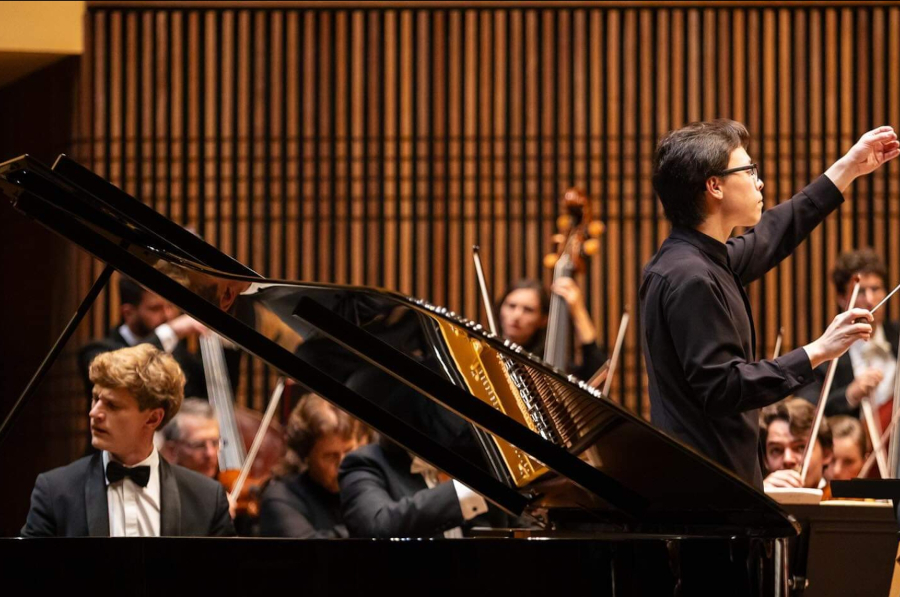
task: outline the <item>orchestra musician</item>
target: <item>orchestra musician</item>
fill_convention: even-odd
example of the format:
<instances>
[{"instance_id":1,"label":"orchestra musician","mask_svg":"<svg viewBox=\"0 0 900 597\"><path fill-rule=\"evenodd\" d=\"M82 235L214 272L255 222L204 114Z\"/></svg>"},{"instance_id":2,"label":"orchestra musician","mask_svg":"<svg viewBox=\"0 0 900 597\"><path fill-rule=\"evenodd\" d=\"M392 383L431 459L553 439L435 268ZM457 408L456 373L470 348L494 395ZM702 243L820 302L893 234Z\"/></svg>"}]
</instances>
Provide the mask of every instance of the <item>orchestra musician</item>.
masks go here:
<instances>
[{"instance_id":1,"label":"orchestra musician","mask_svg":"<svg viewBox=\"0 0 900 597\"><path fill-rule=\"evenodd\" d=\"M91 364L89 374L94 385L90 421L92 444L99 452L38 476L31 498L31 507L21 534L26 537L57 536L229 536L235 534L224 489L220 484L198 473L168 462L160 456L153 443L154 432L169 421L178 411L182 403L185 378L174 358L147 343L100 354Z\"/></svg>"},{"instance_id":2,"label":"orchestra musician","mask_svg":"<svg viewBox=\"0 0 900 597\"><path fill-rule=\"evenodd\" d=\"M512 285L502 297L496 310L501 333L503 337L519 345L536 356L543 356L547 330L548 316L550 308L550 297L540 282L532 279L523 279ZM562 297L565 301L570 313L578 345L581 351L581 361L580 365L570 364L567 368L573 375L586 380L605 362L605 354L598 344L596 331L585 303L583 294L575 279L566 276L558 278L550 290Z\"/></svg>"},{"instance_id":3,"label":"orchestra musician","mask_svg":"<svg viewBox=\"0 0 900 597\"><path fill-rule=\"evenodd\" d=\"M317 395L310 394L303 397L291 413L286 430L288 449L279 475L269 481L261 496L259 528L262 536L305 538L336 538L349 536L342 519L338 480L339 466L345 455L357 447L358 441L356 420Z\"/></svg>"},{"instance_id":4,"label":"orchestra musician","mask_svg":"<svg viewBox=\"0 0 900 597\"><path fill-rule=\"evenodd\" d=\"M827 473L831 480L849 480L857 478L869 454L865 432L860 420L847 415L837 415L826 419L831 430L833 446L833 458Z\"/></svg>"},{"instance_id":5,"label":"orchestra musician","mask_svg":"<svg viewBox=\"0 0 900 597\"><path fill-rule=\"evenodd\" d=\"M346 456L340 468L339 479L343 517L351 537L391 538L396 537L462 537L464 530L480 521L485 525L489 524L482 515L489 511L485 499L457 481L451 479L389 440L381 436L378 441L362 447Z\"/></svg>"},{"instance_id":6,"label":"orchestra musician","mask_svg":"<svg viewBox=\"0 0 900 597\"><path fill-rule=\"evenodd\" d=\"M192 470L211 478L217 478L219 450L221 441L218 422L212 407L208 401L197 398L186 398L177 414L162 429L162 445L159 451L169 462Z\"/></svg>"},{"instance_id":7,"label":"orchestra musician","mask_svg":"<svg viewBox=\"0 0 900 597\"><path fill-rule=\"evenodd\" d=\"M189 352L183 339L204 333L207 328L186 314L174 316L169 302L156 294L148 291L129 278L121 275L118 282L121 303L120 310L121 323L109 330L105 338L93 341L83 347L79 354L79 362L86 388L90 393L91 385L88 374L90 365L97 354L143 343L149 343L166 352L172 354L184 373L187 381L185 389L186 395L206 397L206 387L202 363L196 356Z\"/></svg>"},{"instance_id":8,"label":"orchestra musician","mask_svg":"<svg viewBox=\"0 0 900 597\"><path fill-rule=\"evenodd\" d=\"M809 435L813 424L815 409L809 402L801 398L790 398L761 409L761 417L765 430L765 463L768 474L764 480L764 486L766 490L773 488L798 488L802 487L824 489L827 482L825 472L832 462L834 452L832 434L827 420L822 420L811 457L805 483L801 482L800 470Z\"/></svg>"},{"instance_id":9,"label":"orchestra musician","mask_svg":"<svg viewBox=\"0 0 900 597\"><path fill-rule=\"evenodd\" d=\"M855 342L846 353L841 356L836 367L832 386L825 407L826 416L845 414L860 418L860 405L863 399L870 399L874 410L885 413L880 422L883 430L890 418L896 358L900 344L900 321L885 321L885 308L874 311L873 333L870 342ZM852 281L859 274L860 289L856 301L857 308L872 309L887 295L887 269L882 259L874 250L868 248L843 254L839 257L831 275L840 308L844 310L848 304L853 286ZM816 382L804 388L800 395L814 402L818 400L827 369L827 364L816 369Z\"/></svg>"},{"instance_id":10,"label":"orchestra musician","mask_svg":"<svg viewBox=\"0 0 900 597\"><path fill-rule=\"evenodd\" d=\"M674 228L644 270L640 292L643 349L648 371L652 423L727 468L757 488L763 488L758 452L759 430L758 409L782 399L813 380L813 368L844 353L857 340L870 338L872 317L866 309L857 308L837 316L819 339L771 360L757 360L755 331L745 286L779 264L830 213L844 201L843 192L855 178L869 173L900 154L897 136L889 126L870 130L824 173L794 197L763 213L762 180L747 150L750 139L745 126L729 119L693 123L667 134L658 143L653 162L653 185ZM732 231L741 225L754 228L732 239Z\"/></svg>"}]
</instances>

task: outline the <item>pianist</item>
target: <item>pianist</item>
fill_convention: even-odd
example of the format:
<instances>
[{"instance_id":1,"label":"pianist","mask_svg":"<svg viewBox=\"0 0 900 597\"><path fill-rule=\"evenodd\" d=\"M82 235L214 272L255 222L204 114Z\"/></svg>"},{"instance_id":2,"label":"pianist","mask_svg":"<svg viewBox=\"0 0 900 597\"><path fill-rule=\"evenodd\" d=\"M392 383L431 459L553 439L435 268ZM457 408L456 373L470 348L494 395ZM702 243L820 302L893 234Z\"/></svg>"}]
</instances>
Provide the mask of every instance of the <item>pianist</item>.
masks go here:
<instances>
[{"instance_id":1,"label":"pianist","mask_svg":"<svg viewBox=\"0 0 900 597\"><path fill-rule=\"evenodd\" d=\"M153 444L154 432L176 414L183 400L184 377L174 358L147 343L135 346L101 354L90 364L90 380L94 383L90 422L92 443L100 452L38 476L31 498L31 506L21 533L26 537L57 536L213 536L234 535L234 529L223 487L212 479L168 462L160 456Z\"/></svg>"},{"instance_id":2,"label":"pianist","mask_svg":"<svg viewBox=\"0 0 900 597\"><path fill-rule=\"evenodd\" d=\"M757 280L791 254L795 247L844 200L843 192L856 177L870 173L900 153L897 136L889 126L867 132L841 159L789 201L785 201L763 214L762 180L747 150L750 135L741 123L723 119L692 124L666 134L658 144L653 163L653 185L674 228L644 270L640 293L643 349L648 369L651 418L655 425L730 470L758 489L764 487L758 455L758 409L781 399L813 380L813 368L844 353L856 341L870 337L872 314L859 308L837 316L821 338L772 360L756 360L757 339L745 285ZM731 238L734 228L753 226L746 234Z\"/></svg>"},{"instance_id":3,"label":"pianist","mask_svg":"<svg viewBox=\"0 0 900 597\"><path fill-rule=\"evenodd\" d=\"M398 445L383 437L377 442L363 447L347 455L340 468L339 478L343 516L351 537L391 538L396 537L462 537L465 530L476 524L490 525L490 521L482 515L488 512L488 505L482 497L456 481L450 479L426 463L412 456Z\"/></svg>"}]
</instances>

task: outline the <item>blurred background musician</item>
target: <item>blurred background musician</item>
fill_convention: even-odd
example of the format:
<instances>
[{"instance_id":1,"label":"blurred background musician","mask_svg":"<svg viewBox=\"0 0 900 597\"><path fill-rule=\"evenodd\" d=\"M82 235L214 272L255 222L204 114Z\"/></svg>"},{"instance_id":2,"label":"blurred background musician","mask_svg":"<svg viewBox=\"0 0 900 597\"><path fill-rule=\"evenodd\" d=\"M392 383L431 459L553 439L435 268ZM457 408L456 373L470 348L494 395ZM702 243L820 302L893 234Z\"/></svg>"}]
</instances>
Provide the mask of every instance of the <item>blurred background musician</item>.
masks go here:
<instances>
[{"instance_id":1,"label":"blurred background musician","mask_svg":"<svg viewBox=\"0 0 900 597\"><path fill-rule=\"evenodd\" d=\"M844 355L839 358L832 387L825 407L826 416L845 414L860 418L860 406L863 399L870 399L882 431L890 421L894 375L900 339L900 321L886 321L886 309L882 308L873 313L873 334L868 342L856 341ZM856 275L860 275L860 289L856 302L857 307L871 309L885 298L888 291L887 278L887 269L881 257L871 247L842 254L838 259L831 275L840 311L846 310L853 286L852 281ZM802 389L798 394L815 403L818 399L827 369L826 363L815 370L816 382Z\"/></svg>"},{"instance_id":2,"label":"blurred background musician","mask_svg":"<svg viewBox=\"0 0 900 597\"><path fill-rule=\"evenodd\" d=\"M831 463L833 456L832 434L826 418L822 421L813 451L805 485L801 483L800 470L810 431L812 427L815 408L805 399L792 397L761 409L761 420L766 432L761 436L765 438L765 467L768 473L764 480L764 488L798 488L802 487L824 489L827 483L824 471Z\"/></svg>"},{"instance_id":3,"label":"blurred background musician","mask_svg":"<svg viewBox=\"0 0 900 597\"><path fill-rule=\"evenodd\" d=\"M838 415L828 418L827 422L832 434L833 448L833 458L831 464L826 471L829 480L849 480L857 478L870 451L867 445L867 437L860 421L853 417L846 415Z\"/></svg>"},{"instance_id":4,"label":"blurred background musician","mask_svg":"<svg viewBox=\"0 0 900 597\"><path fill-rule=\"evenodd\" d=\"M212 407L208 401L197 398L186 398L177 414L161 431L157 441L162 455L170 462L190 469L211 478L216 478L218 471L218 459L220 444L219 426Z\"/></svg>"},{"instance_id":5,"label":"blurred background musician","mask_svg":"<svg viewBox=\"0 0 900 597\"><path fill-rule=\"evenodd\" d=\"M522 279L511 286L503 296L497 309L497 318L503 337L517 344L537 356L543 357L545 345L551 298L540 282L533 279ZM563 298L568 308L575 333L576 342L580 349L580 364L569 362L565 370L582 379L588 379L602 365L606 358L603 349L598 345L596 331L585 303L582 291L573 278L565 276L557 279L550 290Z\"/></svg>"},{"instance_id":6,"label":"blurred background musician","mask_svg":"<svg viewBox=\"0 0 900 597\"><path fill-rule=\"evenodd\" d=\"M197 356L189 351L185 339L204 333L207 328L186 314L177 315L168 301L144 288L129 278L121 275L118 282L120 298L120 324L110 329L105 338L92 341L80 350L79 363L86 387L90 392L91 384L88 378L88 372L91 362L98 354L143 343L149 343L172 355L179 364L187 380L185 390L186 395L208 397L202 363ZM239 353L235 353L230 359L239 358Z\"/></svg>"},{"instance_id":7,"label":"blurred background musician","mask_svg":"<svg viewBox=\"0 0 900 597\"><path fill-rule=\"evenodd\" d=\"M356 420L315 394L309 394L300 399L290 416L285 432L288 450L281 464L262 492L259 516L259 531L262 536L305 538L336 538L349 536L342 519L337 471L345 455L358 446L360 426Z\"/></svg>"}]
</instances>

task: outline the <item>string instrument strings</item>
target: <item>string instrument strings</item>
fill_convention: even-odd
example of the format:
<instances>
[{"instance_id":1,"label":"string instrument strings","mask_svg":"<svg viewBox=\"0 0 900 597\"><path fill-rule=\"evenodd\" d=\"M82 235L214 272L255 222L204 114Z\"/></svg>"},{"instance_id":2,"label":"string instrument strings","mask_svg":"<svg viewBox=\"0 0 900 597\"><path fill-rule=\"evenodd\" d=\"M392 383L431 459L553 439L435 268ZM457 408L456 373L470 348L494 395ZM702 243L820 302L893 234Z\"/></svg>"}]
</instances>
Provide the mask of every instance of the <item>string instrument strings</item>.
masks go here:
<instances>
[{"instance_id":1,"label":"string instrument strings","mask_svg":"<svg viewBox=\"0 0 900 597\"><path fill-rule=\"evenodd\" d=\"M200 336L199 340L208 394L219 424L221 441L221 447L219 451L219 466L221 472L241 469L246 455L234 410L232 390L225 361L221 339L217 334L209 333Z\"/></svg>"},{"instance_id":2,"label":"string instrument strings","mask_svg":"<svg viewBox=\"0 0 900 597\"><path fill-rule=\"evenodd\" d=\"M544 256L544 266L553 269L552 281L554 285L562 277L572 277L577 273L585 271L587 257L596 254L599 250L599 242L597 238L604 232L605 226L600 221L590 221L590 207L588 198L584 191L576 187L570 187L564 194L560 202L560 216L557 220L558 233L552 238L557 245L557 250ZM568 357L571 344L571 325L569 309L565 299L553 291L550 298L550 306L544 350L544 360L554 367L565 370L568 364Z\"/></svg>"},{"instance_id":3,"label":"string instrument strings","mask_svg":"<svg viewBox=\"0 0 900 597\"><path fill-rule=\"evenodd\" d=\"M825 404L830 393L836 371L837 365L839 359L835 358L830 361L825 380L821 390L818 402L816 408L814 421L804 452L800 474L801 480L801 486L805 486L806 479L818 434L824 414ZM847 310L853 310L859 293L860 285L859 277L857 275L856 282L849 303Z\"/></svg>"}]
</instances>

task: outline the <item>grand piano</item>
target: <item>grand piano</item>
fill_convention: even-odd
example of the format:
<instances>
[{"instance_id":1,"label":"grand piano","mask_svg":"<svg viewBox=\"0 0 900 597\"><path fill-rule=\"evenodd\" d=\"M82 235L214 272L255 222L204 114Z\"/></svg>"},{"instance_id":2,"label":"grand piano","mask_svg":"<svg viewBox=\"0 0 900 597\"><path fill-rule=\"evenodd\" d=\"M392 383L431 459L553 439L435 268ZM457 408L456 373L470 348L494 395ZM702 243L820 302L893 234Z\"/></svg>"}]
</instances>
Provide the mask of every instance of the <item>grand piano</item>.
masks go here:
<instances>
[{"instance_id":1,"label":"grand piano","mask_svg":"<svg viewBox=\"0 0 900 597\"><path fill-rule=\"evenodd\" d=\"M0 539L5 586L33 591L68 589L83 584L101 592L146 594L176 586L180 590L266 590L295 577L318 593L343 594L384 586L398 592L488 592L523 593L574 590L606 595L790 595L800 591L788 567L789 542L798 536L800 524L772 500L715 463L659 431L592 388L445 308L383 289L266 279L63 155L51 168L27 155L0 164L0 191L19 210L109 265L92 291L93 297L114 268L167 299L227 339L473 489L510 517L511 527L485 531L482 537L457 540L414 539L301 541L242 538L232 539L150 538ZM190 570L217 570L214 578L190 576ZM227 572L209 567L227 562Z\"/></svg>"}]
</instances>

